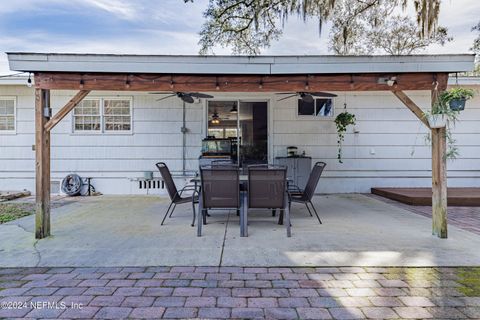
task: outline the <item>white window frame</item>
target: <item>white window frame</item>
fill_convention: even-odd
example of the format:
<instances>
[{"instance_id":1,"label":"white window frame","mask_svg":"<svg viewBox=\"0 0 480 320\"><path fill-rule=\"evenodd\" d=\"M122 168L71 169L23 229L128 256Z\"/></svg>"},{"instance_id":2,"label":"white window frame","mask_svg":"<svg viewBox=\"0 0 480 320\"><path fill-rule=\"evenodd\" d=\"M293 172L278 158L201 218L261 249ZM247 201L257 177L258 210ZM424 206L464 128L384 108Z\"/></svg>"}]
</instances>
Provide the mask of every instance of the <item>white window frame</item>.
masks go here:
<instances>
[{"instance_id":1,"label":"white window frame","mask_svg":"<svg viewBox=\"0 0 480 320\"><path fill-rule=\"evenodd\" d=\"M18 120L17 115L17 97L15 96L0 96L0 100L9 100L13 101L14 105L14 110L13 114L14 118L14 129L12 130L0 130L0 135L6 134L4 135L12 134L16 134L17 132L17 124Z\"/></svg>"},{"instance_id":2,"label":"white window frame","mask_svg":"<svg viewBox=\"0 0 480 320\"><path fill-rule=\"evenodd\" d=\"M91 97L83 99L85 100L98 100L100 104L100 130L90 130L86 131L80 130L75 130L75 119L74 112L72 112L72 134L75 135L128 135L133 134L133 96L106 96L104 97ZM104 105L105 100L125 100L129 101L130 106L129 110L130 114L130 130L117 130L119 131L111 130L105 130L105 120Z\"/></svg>"},{"instance_id":3,"label":"white window frame","mask_svg":"<svg viewBox=\"0 0 480 320\"><path fill-rule=\"evenodd\" d=\"M98 101L99 103L99 109L100 125L100 129L98 130L76 130L75 127L75 110L76 109L72 110L72 132L75 134L102 134L103 122L102 109L102 103L103 103L101 98L96 98L92 97L90 98L86 98L81 101Z\"/></svg>"},{"instance_id":4,"label":"white window frame","mask_svg":"<svg viewBox=\"0 0 480 320\"><path fill-rule=\"evenodd\" d=\"M102 115L102 119L101 123L102 125L102 129L101 131L105 134L113 135L118 134L131 134L133 131L133 97L120 97L116 96L118 97L103 97L102 100L102 109L101 107ZM130 125L130 130L106 130L105 127L105 114L104 110L105 104L105 100L125 100L129 101L129 105Z\"/></svg>"},{"instance_id":5,"label":"white window frame","mask_svg":"<svg viewBox=\"0 0 480 320\"><path fill-rule=\"evenodd\" d=\"M298 100L302 100L297 98L296 102L295 109L296 118L299 120L314 120L312 119L319 120L330 120L334 118L335 116L335 101L334 97L329 97L315 96L314 99L314 114L310 115L300 115L298 112ZM331 99L332 101L332 109L331 116L321 116L317 115L317 99Z\"/></svg>"}]
</instances>

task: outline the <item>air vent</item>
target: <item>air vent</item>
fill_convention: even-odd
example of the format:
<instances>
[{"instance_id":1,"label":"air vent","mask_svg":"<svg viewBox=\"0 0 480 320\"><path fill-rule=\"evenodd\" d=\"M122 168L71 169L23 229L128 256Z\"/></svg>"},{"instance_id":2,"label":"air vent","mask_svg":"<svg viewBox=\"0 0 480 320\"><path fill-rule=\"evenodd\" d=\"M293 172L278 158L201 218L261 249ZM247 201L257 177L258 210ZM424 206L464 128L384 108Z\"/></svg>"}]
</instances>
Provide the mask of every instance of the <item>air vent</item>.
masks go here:
<instances>
[{"instance_id":1,"label":"air vent","mask_svg":"<svg viewBox=\"0 0 480 320\"><path fill-rule=\"evenodd\" d=\"M164 181L162 180L140 180L139 179L138 184L139 189L163 189L165 188Z\"/></svg>"}]
</instances>

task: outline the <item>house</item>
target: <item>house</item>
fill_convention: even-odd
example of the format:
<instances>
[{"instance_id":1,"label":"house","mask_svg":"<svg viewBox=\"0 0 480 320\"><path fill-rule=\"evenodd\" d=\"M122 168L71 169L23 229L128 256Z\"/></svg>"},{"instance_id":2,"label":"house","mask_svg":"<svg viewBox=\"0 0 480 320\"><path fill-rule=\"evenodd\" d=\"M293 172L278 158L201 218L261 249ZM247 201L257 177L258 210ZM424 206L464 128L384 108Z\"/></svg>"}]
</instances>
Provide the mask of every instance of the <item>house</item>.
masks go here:
<instances>
[{"instance_id":1,"label":"house","mask_svg":"<svg viewBox=\"0 0 480 320\"><path fill-rule=\"evenodd\" d=\"M232 137L243 134L244 144L257 147L238 150L244 158L263 159L274 163L277 156L287 156L287 147L295 146L315 161L326 161L327 167L316 192L325 193L369 192L371 187L415 186L431 186L431 148L423 141L428 129L389 91L331 91L336 97L315 96L314 103L303 103L297 91L311 91L308 75L301 84L304 89L281 90L292 94L280 94L262 88L262 81L267 84L269 76L277 74L341 74L351 79L352 89L362 74L380 73L395 76L407 72L427 74L433 80L433 74L466 71L472 68L473 57L469 55L383 56L351 57L328 56L254 57L135 56L119 55L22 54L10 53L9 58L11 70L38 72L123 73L163 74L172 79L167 90L129 91L127 75L123 91L93 90L51 132L51 169L52 193L58 193L60 181L70 172L91 178L95 189L105 194L165 193L160 183L152 183L149 188L140 182L146 171L155 171L154 163L162 160L178 173L177 179L184 180L181 173L197 169L203 139L207 136ZM35 88L27 86L28 77L0 78L0 190L35 190L35 111ZM467 104L454 131L460 153L458 160L448 162L448 186L480 186L480 94ZM201 91L213 98L195 98L193 103L184 103L177 95L169 96L168 92L178 92L177 83L183 74L255 75L258 79L257 90L249 92L225 92L221 87L228 84L221 83ZM343 164L337 160L337 136L334 118L345 109L356 115L357 124L349 128L342 148ZM76 93L70 90L52 90L50 103L54 115ZM431 90L405 91L423 109L430 109ZM450 78L449 84L480 88L480 78ZM219 116L221 124L212 124L213 116Z\"/></svg>"}]
</instances>

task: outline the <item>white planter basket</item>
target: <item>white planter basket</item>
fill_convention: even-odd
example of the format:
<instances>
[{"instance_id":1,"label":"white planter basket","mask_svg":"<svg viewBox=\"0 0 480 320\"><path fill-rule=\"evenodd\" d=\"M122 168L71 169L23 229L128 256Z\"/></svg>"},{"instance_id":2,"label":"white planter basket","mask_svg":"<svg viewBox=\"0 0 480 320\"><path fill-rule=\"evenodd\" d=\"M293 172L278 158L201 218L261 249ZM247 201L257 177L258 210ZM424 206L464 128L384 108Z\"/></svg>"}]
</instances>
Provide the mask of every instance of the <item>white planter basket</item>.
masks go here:
<instances>
[{"instance_id":1,"label":"white planter basket","mask_svg":"<svg viewBox=\"0 0 480 320\"><path fill-rule=\"evenodd\" d=\"M446 127L447 123L447 119L444 115L440 114L434 114L436 115L431 115L427 117L427 118L430 128L441 128Z\"/></svg>"}]
</instances>

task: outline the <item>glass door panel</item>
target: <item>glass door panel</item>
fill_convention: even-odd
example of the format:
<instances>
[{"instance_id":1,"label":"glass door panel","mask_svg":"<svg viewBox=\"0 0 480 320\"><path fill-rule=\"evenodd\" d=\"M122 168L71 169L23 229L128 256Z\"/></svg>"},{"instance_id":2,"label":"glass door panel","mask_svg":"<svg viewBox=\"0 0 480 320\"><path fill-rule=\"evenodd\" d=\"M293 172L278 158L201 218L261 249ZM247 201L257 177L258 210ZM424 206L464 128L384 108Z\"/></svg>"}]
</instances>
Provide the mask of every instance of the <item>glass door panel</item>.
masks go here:
<instances>
[{"instance_id":1,"label":"glass door panel","mask_svg":"<svg viewBox=\"0 0 480 320\"><path fill-rule=\"evenodd\" d=\"M240 165L245 168L251 164L261 164L268 163L268 102L255 102L241 101L239 111L239 121Z\"/></svg>"}]
</instances>

